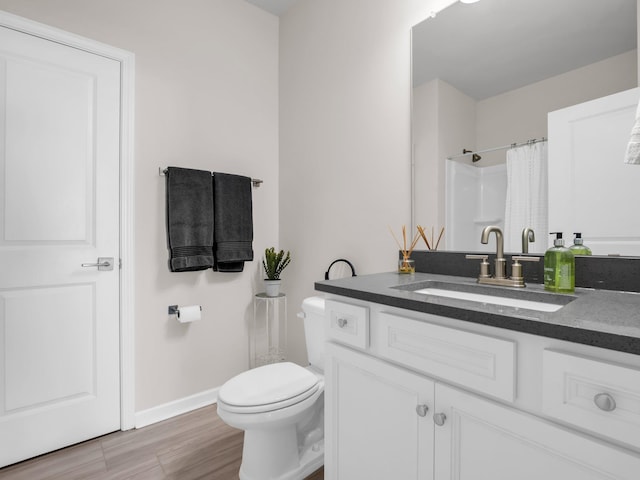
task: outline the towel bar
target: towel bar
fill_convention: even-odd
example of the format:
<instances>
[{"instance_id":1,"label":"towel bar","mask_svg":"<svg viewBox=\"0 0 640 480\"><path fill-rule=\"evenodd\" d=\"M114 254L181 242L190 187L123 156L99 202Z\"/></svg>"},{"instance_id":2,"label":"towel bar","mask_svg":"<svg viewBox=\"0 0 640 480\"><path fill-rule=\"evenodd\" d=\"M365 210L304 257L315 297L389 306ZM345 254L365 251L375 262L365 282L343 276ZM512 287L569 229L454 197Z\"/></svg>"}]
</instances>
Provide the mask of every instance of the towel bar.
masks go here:
<instances>
[{"instance_id":1,"label":"towel bar","mask_svg":"<svg viewBox=\"0 0 640 480\"><path fill-rule=\"evenodd\" d=\"M264 181L260 179L256 179L252 178L251 180L253 188L254 187L260 187L260 186L263 182ZM161 176L165 176L167 171L167 168L159 167L159 175Z\"/></svg>"}]
</instances>

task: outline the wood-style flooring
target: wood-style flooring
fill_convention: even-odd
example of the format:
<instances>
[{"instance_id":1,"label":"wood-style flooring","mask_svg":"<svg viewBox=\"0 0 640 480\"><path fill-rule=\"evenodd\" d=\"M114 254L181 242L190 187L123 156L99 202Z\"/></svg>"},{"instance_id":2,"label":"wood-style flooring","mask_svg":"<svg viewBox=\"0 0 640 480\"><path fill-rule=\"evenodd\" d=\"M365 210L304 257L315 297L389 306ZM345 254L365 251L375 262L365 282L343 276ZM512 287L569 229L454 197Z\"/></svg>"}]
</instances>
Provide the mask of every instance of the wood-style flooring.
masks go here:
<instances>
[{"instance_id":1,"label":"wood-style flooring","mask_svg":"<svg viewBox=\"0 0 640 480\"><path fill-rule=\"evenodd\" d=\"M226 425L217 417L216 406L212 405L141 429L114 433L0 469L0 480L169 480L237 480L242 452L243 432ZM304 480L324 480L323 468Z\"/></svg>"}]
</instances>

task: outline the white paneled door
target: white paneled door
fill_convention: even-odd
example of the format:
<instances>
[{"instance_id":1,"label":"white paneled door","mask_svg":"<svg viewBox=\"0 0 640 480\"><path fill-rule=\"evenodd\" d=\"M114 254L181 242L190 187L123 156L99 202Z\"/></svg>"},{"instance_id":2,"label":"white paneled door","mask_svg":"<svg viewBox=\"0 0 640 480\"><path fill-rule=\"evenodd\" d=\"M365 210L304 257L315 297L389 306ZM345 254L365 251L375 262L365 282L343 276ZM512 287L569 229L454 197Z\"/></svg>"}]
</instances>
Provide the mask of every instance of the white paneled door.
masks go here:
<instances>
[{"instance_id":1,"label":"white paneled door","mask_svg":"<svg viewBox=\"0 0 640 480\"><path fill-rule=\"evenodd\" d=\"M0 27L0 467L8 464L119 429L120 423L119 309L119 208L120 62L11 29Z\"/></svg>"},{"instance_id":2,"label":"white paneled door","mask_svg":"<svg viewBox=\"0 0 640 480\"><path fill-rule=\"evenodd\" d=\"M571 244L572 232L581 232L594 255L640 255L640 216L637 212L637 191L640 184L640 166L623 163L640 96L640 88L635 88L548 113L549 155L549 231L565 231L565 244Z\"/></svg>"}]
</instances>

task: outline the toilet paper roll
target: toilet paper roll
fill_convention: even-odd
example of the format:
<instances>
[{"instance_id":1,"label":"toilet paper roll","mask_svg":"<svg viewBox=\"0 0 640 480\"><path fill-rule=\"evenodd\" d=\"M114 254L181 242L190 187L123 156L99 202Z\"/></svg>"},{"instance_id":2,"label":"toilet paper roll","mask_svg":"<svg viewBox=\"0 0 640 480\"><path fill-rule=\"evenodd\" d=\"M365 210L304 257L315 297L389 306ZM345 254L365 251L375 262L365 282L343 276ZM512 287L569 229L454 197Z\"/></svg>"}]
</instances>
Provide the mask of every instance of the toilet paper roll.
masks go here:
<instances>
[{"instance_id":1,"label":"toilet paper roll","mask_svg":"<svg viewBox=\"0 0 640 480\"><path fill-rule=\"evenodd\" d=\"M199 320L201 319L201 305L191 305L189 306L180 306L178 311L177 318L179 322L183 323L187 323Z\"/></svg>"}]
</instances>

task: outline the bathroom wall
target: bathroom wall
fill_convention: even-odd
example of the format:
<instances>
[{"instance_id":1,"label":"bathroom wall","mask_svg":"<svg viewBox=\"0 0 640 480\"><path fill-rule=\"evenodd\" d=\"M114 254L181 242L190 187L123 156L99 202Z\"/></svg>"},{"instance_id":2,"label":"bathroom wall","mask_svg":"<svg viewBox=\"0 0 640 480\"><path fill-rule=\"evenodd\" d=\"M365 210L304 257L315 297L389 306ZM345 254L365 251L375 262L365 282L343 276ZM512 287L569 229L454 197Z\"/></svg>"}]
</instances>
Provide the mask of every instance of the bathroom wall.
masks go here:
<instances>
[{"instance_id":1,"label":"bathroom wall","mask_svg":"<svg viewBox=\"0 0 640 480\"><path fill-rule=\"evenodd\" d=\"M476 101L440 79L435 79L413 88L413 110L412 114L413 130L415 185L415 204L420 206L415 213L415 224L434 228L438 231L446 224L444 209L439 209L438 205L445 205L445 198L446 166L444 162L434 162L429 159L441 159L456 153L462 153L461 144L471 149L476 143ZM447 228L444 239L448 244L452 239L453 231ZM444 242L438 247L443 248Z\"/></svg>"},{"instance_id":2,"label":"bathroom wall","mask_svg":"<svg viewBox=\"0 0 640 480\"><path fill-rule=\"evenodd\" d=\"M232 376L248 368L247 324L252 315L252 296L259 290L260 248L278 243L278 18L246 2L236 0L61 0L0 0L0 9L133 52L136 56L135 182L136 368L136 410L141 411L215 388ZM254 208L256 261L247 264L243 274L221 274L210 271L202 272L172 273L168 272L165 228L164 177L158 176L158 167L169 165L233 172L264 179L263 186L254 190ZM166 316L169 304L202 304L204 320L188 325L181 325Z\"/></svg>"},{"instance_id":3,"label":"bathroom wall","mask_svg":"<svg viewBox=\"0 0 640 480\"><path fill-rule=\"evenodd\" d=\"M440 87L443 83L437 79L430 82L426 82L413 90L413 157L418 158L438 158L440 113L438 100L440 96ZM415 178L420 179L415 184L413 196L417 205L437 205L439 201L439 170L426 162L415 162L413 166ZM420 225L428 227L442 223L441 219L431 215L422 215L414 220L416 225ZM475 126L475 113L472 119ZM471 134L475 134L474 129Z\"/></svg>"},{"instance_id":4,"label":"bathroom wall","mask_svg":"<svg viewBox=\"0 0 640 480\"><path fill-rule=\"evenodd\" d=\"M293 261L284 274L284 288L289 296L291 358L299 362L306 361L302 325L295 315L303 298L314 294L313 283L322 278L330 262L341 257L351 259L360 275L397 269L397 247L387 227L392 227L398 236L402 225L410 226L410 27L424 19L433 10L438 10L453 1L417 0L301 0L280 21L280 246L292 251Z\"/></svg>"},{"instance_id":5,"label":"bathroom wall","mask_svg":"<svg viewBox=\"0 0 640 480\"><path fill-rule=\"evenodd\" d=\"M509 144L515 141L519 141L547 136L547 113L562 108L636 87L637 83L637 51L633 50L587 66L496 96L477 102L477 140L476 149L480 149ZM504 151L483 154L483 165L489 165L505 161ZM518 118L517 122L512 120Z\"/></svg>"}]
</instances>

